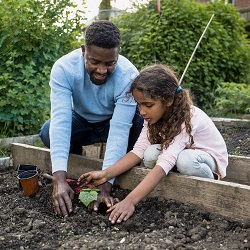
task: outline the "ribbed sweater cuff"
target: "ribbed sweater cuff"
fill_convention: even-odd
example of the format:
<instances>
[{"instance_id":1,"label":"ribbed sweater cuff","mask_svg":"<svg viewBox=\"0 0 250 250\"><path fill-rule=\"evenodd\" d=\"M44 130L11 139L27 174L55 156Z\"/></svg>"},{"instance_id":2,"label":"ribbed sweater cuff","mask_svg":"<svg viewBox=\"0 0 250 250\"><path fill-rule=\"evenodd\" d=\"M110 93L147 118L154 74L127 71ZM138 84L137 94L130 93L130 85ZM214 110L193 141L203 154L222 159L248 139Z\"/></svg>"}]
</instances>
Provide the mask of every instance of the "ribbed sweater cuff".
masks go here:
<instances>
[{"instance_id":1,"label":"ribbed sweater cuff","mask_svg":"<svg viewBox=\"0 0 250 250\"><path fill-rule=\"evenodd\" d=\"M52 161L52 175L55 172L59 171L63 171L67 172L67 160L63 159L55 159L53 160Z\"/></svg>"}]
</instances>

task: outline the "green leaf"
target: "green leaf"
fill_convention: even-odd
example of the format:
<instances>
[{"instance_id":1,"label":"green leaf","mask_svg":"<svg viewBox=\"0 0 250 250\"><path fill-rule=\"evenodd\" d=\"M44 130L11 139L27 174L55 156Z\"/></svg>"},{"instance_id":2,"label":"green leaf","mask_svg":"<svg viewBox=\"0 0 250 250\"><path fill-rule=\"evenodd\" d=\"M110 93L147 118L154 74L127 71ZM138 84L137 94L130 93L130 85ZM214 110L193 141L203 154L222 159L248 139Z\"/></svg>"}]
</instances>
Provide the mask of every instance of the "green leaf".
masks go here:
<instances>
[{"instance_id":1,"label":"green leaf","mask_svg":"<svg viewBox=\"0 0 250 250\"><path fill-rule=\"evenodd\" d=\"M99 189L91 188L93 189L85 189L81 190L79 195L79 199L87 208L89 205L92 201L96 201L98 196Z\"/></svg>"}]
</instances>

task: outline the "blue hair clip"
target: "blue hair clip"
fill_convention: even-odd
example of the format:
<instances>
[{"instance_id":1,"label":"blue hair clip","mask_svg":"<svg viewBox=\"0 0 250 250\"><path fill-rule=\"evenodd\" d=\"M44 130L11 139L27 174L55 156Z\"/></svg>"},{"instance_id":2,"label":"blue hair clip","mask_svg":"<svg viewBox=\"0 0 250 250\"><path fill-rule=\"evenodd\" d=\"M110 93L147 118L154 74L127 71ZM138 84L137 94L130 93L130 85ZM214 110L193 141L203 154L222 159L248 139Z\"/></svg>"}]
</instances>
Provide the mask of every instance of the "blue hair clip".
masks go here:
<instances>
[{"instance_id":1,"label":"blue hair clip","mask_svg":"<svg viewBox=\"0 0 250 250\"><path fill-rule=\"evenodd\" d=\"M182 90L182 87L180 86L179 85L176 91L176 92L180 92L178 91Z\"/></svg>"}]
</instances>

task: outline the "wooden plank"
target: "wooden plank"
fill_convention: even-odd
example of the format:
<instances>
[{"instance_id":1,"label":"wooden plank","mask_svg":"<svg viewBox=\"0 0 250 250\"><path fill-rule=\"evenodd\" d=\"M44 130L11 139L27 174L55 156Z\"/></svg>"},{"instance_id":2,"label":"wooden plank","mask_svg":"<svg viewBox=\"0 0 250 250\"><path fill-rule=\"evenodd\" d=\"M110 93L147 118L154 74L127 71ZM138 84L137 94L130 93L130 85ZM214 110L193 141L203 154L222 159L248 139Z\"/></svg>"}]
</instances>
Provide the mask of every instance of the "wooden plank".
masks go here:
<instances>
[{"instance_id":1,"label":"wooden plank","mask_svg":"<svg viewBox=\"0 0 250 250\"><path fill-rule=\"evenodd\" d=\"M12 143L18 143L29 144L34 145L35 142L41 141L39 135L37 134L38 135L23 136L17 137L1 138L0 139L0 147L2 148L6 148L10 147Z\"/></svg>"},{"instance_id":2,"label":"wooden plank","mask_svg":"<svg viewBox=\"0 0 250 250\"><path fill-rule=\"evenodd\" d=\"M0 170L5 169L5 168L10 166L10 157L6 157L4 158L0 158Z\"/></svg>"},{"instance_id":3,"label":"wooden plank","mask_svg":"<svg viewBox=\"0 0 250 250\"><path fill-rule=\"evenodd\" d=\"M241 221L250 218L250 186L229 182L213 180L197 177L183 175L175 173L169 173L149 196L163 197L166 199L172 199L182 203L193 204L204 208L208 211L231 218L234 220ZM135 188L150 170L148 169L134 168L129 171L116 178L117 183L119 184L121 188L131 190Z\"/></svg>"},{"instance_id":4,"label":"wooden plank","mask_svg":"<svg viewBox=\"0 0 250 250\"><path fill-rule=\"evenodd\" d=\"M250 157L235 156L231 155L229 157L229 163L227 169L227 175L223 180L225 181L234 182L247 185L250 185Z\"/></svg>"},{"instance_id":5,"label":"wooden plank","mask_svg":"<svg viewBox=\"0 0 250 250\"><path fill-rule=\"evenodd\" d=\"M197 177L181 175L176 173L170 173L155 189L151 194L151 196L161 196L167 199L173 199L179 202L193 204L205 208L207 211L216 213L220 215L226 216L239 221L250 218L250 186L237 183L223 181L211 180ZM20 164L32 164L37 165L42 172L51 173L51 167L49 149L40 148L23 144L15 143L12 146L13 165L16 167ZM81 173L101 169L102 164L102 160L82 156L70 155L69 162L68 177L73 178L78 178ZM133 190L141 181L150 170L138 167L134 167L134 168L116 178L116 183L123 189ZM249 174L250 164L249 158L245 159L244 157L230 157L229 176L242 179L244 174ZM239 171L245 171L242 175Z\"/></svg>"},{"instance_id":6,"label":"wooden plank","mask_svg":"<svg viewBox=\"0 0 250 250\"><path fill-rule=\"evenodd\" d=\"M223 118L211 117L212 120L217 127L220 126L227 126L238 127L236 126L250 127L250 120L248 119L237 119L227 118Z\"/></svg>"},{"instance_id":7,"label":"wooden plank","mask_svg":"<svg viewBox=\"0 0 250 250\"><path fill-rule=\"evenodd\" d=\"M51 173L51 169L50 150L48 149L33 146L24 144L17 143L13 143L12 146L13 164L16 168L20 164L32 164L37 165L39 169L44 172ZM233 156L229 156L229 165L227 169L227 176L222 180L243 184L250 185L250 157ZM74 155L70 155L69 160L69 164L68 174L73 178L78 178L80 174L84 172L91 171L94 169L100 169L102 165L102 161L103 160L84 156Z\"/></svg>"},{"instance_id":8,"label":"wooden plank","mask_svg":"<svg viewBox=\"0 0 250 250\"><path fill-rule=\"evenodd\" d=\"M40 171L45 172L51 174L51 167L50 150L48 149L33 146L24 144L16 143L12 143L12 151L13 165L16 169L21 164L32 164L37 166ZM73 178L78 178L82 173L101 169L102 164L102 160L97 159L89 157L70 154L68 164L68 177Z\"/></svg>"},{"instance_id":9,"label":"wooden plank","mask_svg":"<svg viewBox=\"0 0 250 250\"><path fill-rule=\"evenodd\" d=\"M90 145L86 146L83 146L83 148L84 148L86 152L86 156L89 156L94 157L98 159L103 159L104 157L104 155L106 147L106 143L98 143Z\"/></svg>"}]
</instances>

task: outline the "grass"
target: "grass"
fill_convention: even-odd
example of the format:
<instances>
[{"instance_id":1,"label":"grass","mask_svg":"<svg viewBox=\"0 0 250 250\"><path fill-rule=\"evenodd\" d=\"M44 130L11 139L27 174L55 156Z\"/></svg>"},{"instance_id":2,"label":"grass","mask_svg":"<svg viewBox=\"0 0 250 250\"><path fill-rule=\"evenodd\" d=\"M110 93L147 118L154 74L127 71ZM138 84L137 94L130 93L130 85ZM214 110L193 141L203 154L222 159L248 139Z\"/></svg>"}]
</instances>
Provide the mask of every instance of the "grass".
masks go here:
<instances>
[{"instance_id":1,"label":"grass","mask_svg":"<svg viewBox=\"0 0 250 250\"><path fill-rule=\"evenodd\" d=\"M11 152L11 148L1 148L0 151L0 158L2 158L9 157Z\"/></svg>"}]
</instances>

